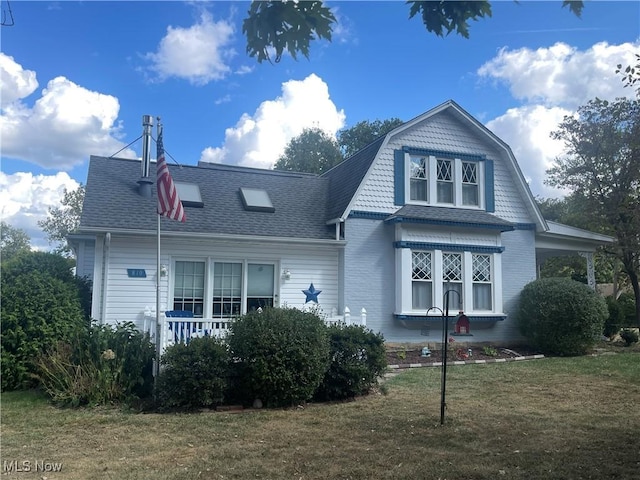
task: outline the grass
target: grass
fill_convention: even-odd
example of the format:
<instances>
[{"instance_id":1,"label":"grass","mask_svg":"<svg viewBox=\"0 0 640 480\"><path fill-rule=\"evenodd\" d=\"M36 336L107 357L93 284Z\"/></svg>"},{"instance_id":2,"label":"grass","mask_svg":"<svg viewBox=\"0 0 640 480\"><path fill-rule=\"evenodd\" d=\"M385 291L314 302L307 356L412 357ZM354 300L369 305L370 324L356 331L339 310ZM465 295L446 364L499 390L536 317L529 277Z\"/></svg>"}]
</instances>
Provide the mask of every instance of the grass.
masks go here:
<instances>
[{"instance_id":1,"label":"grass","mask_svg":"<svg viewBox=\"0 0 640 480\"><path fill-rule=\"evenodd\" d=\"M640 431L640 353L632 352L574 358L550 358L528 362L452 367L448 370L446 422L440 427L440 369L427 368L406 371L386 381L387 395L376 394L350 403L311 405L303 409L230 413L168 414L134 414L115 409L57 409L35 392L13 392L2 394L2 461L62 462L62 473L46 472L47 480L103 478L124 479L470 479L626 479L640 476L640 450L637 438ZM43 478L42 471L7 475L22 479Z\"/></svg>"}]
</instances>

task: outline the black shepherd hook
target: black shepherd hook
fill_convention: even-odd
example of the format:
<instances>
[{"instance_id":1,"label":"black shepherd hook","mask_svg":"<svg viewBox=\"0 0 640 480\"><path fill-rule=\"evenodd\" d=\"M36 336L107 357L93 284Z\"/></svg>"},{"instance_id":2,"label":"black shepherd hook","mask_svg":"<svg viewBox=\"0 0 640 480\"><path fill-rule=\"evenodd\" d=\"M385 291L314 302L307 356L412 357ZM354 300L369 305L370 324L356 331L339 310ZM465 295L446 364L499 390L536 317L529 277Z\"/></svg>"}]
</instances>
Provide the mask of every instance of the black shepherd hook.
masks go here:
<instances>
[{"instance_id":1,"label":"black shepherd hook","mask_svg":"<svg viewBox=\"0 0 640 480\"><path fill-rule=\"evenodd\" d=\"M15 23L13 15L11 8L10 1L6 0L7 8L2 10L2 20L0 25L5 26L11 26L15 25ZM7 12L8 10L9 21L8 23L7 19Z\"/></svg>"}]
</instances>

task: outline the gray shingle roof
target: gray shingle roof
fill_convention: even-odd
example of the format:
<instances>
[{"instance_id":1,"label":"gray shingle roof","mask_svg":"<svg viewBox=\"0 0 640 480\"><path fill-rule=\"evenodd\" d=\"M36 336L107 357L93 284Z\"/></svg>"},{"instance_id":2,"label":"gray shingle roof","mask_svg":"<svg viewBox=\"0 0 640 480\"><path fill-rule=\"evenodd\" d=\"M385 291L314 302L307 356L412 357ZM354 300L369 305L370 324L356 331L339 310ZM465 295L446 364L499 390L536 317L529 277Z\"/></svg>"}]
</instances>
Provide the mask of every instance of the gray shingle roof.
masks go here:
<instances>
[{"instance_id":1,"label":"gray shingle roof","mask_svg":"<svg viewBox=\"0 0 640 480\"><path fill-rule=\"evenodd\" d=\"M385 221L390 222L424 223L436 225L453 226L460 226L481 228L496 229L502 231L514 230L514 225L507 221L485 212L478 210L415 205L405 205L393 214L386 218Z\"/></svg>"},{"instance_id":2,"label":"gray shingle roof","mask_svg":"<svg viewBox=\"0 0 640 480\"><path fill-rule=\"evenodd\" d=\"M327 178L330 183L330 195L328 211L328 215L329 219L334 219L340 217L345 211L356 192L365 175L376 156L386 136L382 136L364 148L322 175L323 178Z\"/></svg>"},{"instance_id":3,"label":"gray shingle roof","mask_svg":"<svg viewBox=\"0 0 640 480\"><path fill-rule=\"evenodd\" d=\"M203 209L186 207L187 221L182 223L162 217L161 231L302 238L307 239L332 239L335 235L334 227L326 225L329 180L315 175L238 167L216 164L201 164L197 166L168 166L174 181L191 183L199 185L204 205ZM151 197L143 197L138 193L137 182L140 177L140 161L92 156L90 161L80 231L88 229L123 229L156 231L155 163L151 165L151 176L154 183ZM275 208L274 213L246 211L243 207L239 192L239 187L260 188L266 190Z\"/></svg>"}]
</instances>

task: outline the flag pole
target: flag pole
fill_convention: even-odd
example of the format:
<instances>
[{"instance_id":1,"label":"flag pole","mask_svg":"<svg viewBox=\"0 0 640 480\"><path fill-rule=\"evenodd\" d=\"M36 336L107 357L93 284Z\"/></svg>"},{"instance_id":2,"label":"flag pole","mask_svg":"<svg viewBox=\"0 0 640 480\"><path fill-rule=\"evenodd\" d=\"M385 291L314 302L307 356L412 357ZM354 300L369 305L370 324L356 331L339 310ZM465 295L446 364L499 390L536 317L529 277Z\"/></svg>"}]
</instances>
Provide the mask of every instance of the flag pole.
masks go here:
<instances>
[{"instance_id":1,"label":"flag pole","mask_svg":"<svg viewBox=\"0 0 640 480\"><path fill-rule=\"evenodd\" d=\"M157 258L156 291L156 324L155 347L155 359L154 378L157 379L159 371L161 348L161 338L162 332L160 310L160 278L161 274L160 255L161 244L160 241L160 214L157 214Z\"/></svg>"},{"instance_id":2,"label":"flag pole","mask_svg":"<svg viewBox=\"0 0 640 480\"><path fill-rule=\"evenodd\" d=\"M161 267L161 250L160 219L161 215L157 208L156 210L157 224L156 234L157 239L156 286L156 324L155 347L154 384L156 384L160 369L161 343L162 330L161 325L160 302L160 289ZM162 125L159 117L157 117L157 124L158 138L162 139ZM157 183L156 188L160 187Z\"/></svg>"}]
</instances>

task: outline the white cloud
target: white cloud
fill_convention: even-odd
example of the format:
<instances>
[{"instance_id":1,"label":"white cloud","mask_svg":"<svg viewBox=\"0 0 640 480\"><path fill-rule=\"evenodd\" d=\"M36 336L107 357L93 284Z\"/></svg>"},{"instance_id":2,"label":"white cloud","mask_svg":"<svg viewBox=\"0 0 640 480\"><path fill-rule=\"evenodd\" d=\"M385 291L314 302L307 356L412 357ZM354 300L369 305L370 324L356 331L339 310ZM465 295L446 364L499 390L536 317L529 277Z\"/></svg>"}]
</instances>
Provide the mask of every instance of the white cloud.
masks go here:
<instances>
[{"instance_id":1,"label":"white cloud","mask_svg":"<svg viewBox=\"0 0 640 480\"><path fill-rule=\"evenodd\" d=\"M14 227L24 229L30 237L32 247L42 250L48 250L53 246L49 245L45 235L37 224L38 221L46 219L49 207L58 208L66 190L75 190L80 185L66 173L60 172L54 175L35 175L25 172L20 172L9 175L0 172L0 210L2 220Z\"/></svg>"},{"instance_id":2,"label":"white cloud","mask_svg":"<svg viewBox=\"0 0 640 480\"><path fill-rule=\"evenodd\" d=\"M616 97L633 95L633 90L624 88L620 76L615 73L617 64L627 65L635 62L635 54L640 46L640 42L613 45L602 41L583 51L563 43L557 43L550 47L533 50L526 48L511 50L504 48L499 51L496 57L483 64L477 72L480 77L497 80L506 84L513 96L523 104L486 123L488 128L510 145L534 195L546 197L560 197L570 193L544 185L546 170L552 166L555 158L564 152L563 142L551 139L550 135L566 115L573 115L579 106L596 97L613 101Z\"/></svg>"},{"instance_id":3,"label":"white cloud","mask_svg":"<svg viewBox=\"0 0 640 480\"><path fill-rule=\"evenodd\" d=\"M30 89L26 88L12 90L15 101L3 107L0 119L0 130L2 134L2 157L20 159L51 169L62 170L69 169L84 162L89 154L104 155L114 154L125 145L117 139L121 136L121 125L116 123L119 110L119 103L117 98L86 89L61 76L48 82L47 86L31 108L20 101ZM135 157L133 150L125 150L120 156Z\"/></svg>"},{"instance_id":4,"label":"white cloud","mask_svg":"<svg viewBox=\"0 0 640 480\"><path fill-rule=\"evenodd\" d=\"M546 105L561 105L567 108L575 108L596 97L610 100L618 97L632 95L631 89L625 89L619 75L615 73L617 64L629 65L635 62L635 54L640 47L640 42L611 45L605 42L597 43L585 51L581 51L564 43L559 42L548 48L540 48L533 50L526 48L512 50L502 48L495 57L481 66L477 73L482 77L505 82L516 99L542 103Z\"/></svg>"},{"instance_id":5,"label":"white cloud","mask_svg":"<svg viewBox=\"0 0 640 480\"><path fill-rule=\"evenodd\" d=\"M564 146L562 142L551 138L550 134L563 119L567 115L572 115L571 111L558 107L549 108L537 105L509 109L505 114L487 123L487 127L510 146L527 181L533 194L539 196L557 198L565 195L569 192L547 186L543 182L546 176L546 170L553 165L553 160L563 152Z\"/></svg>"},{"instance_id":6,"label":"white cloud","mask_svg":"<svg viewBox=\"0 0 640 480\"><path fill-rule=\"evenodd\" d=\"M233 24L222 20L215 23L209 12L202 12L199 22L188 28L175 27L169 26L155 53L146 53L145 58L153 63L148 69L156 74L159 82L171 77L176 77L186 79L194 85L204 85L214 80L219 80L225 77L232 71L226 62L235 55L235 51L228 46L233 40L234 28Z\"/></svg>"},{"instance_id":7,"label":"white cloud","mask_svg":"<svg viewBox=\"0 0 640 480\"><path fill-rule=\"evenodd\" d=\"M273 100L264 101L251 116L245 112L233 128L226 128L224 145L220 147L208 147L202 153L200 161L234 164L262 168L272 168L290 140L301 133L305 127L318 127L334 137L338 130L344 126L345 115L343 110L338 110L330 97L327 84L314 73L301 81L290 80L282 84L282 95Z\"/></svg>"},{"instance_id":8,"label":"white cloud","mask_svg":"<svg viewBox=\"0 0 640 480\"><path fill-rule=\"evenodd\" d=\"M21 99L30 95L35 91L38 86L35 72L30 70L24 70L22 66L15 62L14 58L6 55L0 52L0 97L2 108L17 100Z\"/></svg>"}]
</instances>

